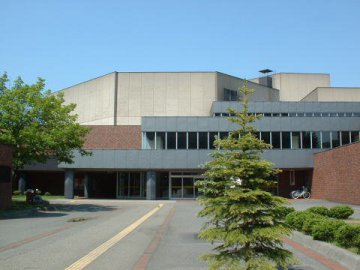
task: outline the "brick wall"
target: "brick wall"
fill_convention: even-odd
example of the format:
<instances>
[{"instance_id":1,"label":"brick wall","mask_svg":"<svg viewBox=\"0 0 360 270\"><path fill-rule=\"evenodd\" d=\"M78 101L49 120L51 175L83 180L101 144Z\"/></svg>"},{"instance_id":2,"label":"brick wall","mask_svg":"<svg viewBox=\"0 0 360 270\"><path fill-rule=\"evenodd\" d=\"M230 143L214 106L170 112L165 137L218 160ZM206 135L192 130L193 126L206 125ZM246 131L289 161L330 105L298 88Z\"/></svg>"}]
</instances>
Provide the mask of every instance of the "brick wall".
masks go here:
<instances>
[{"instance_id":1,"label":"brick wall","mask_svg":"<svg viewBox=\"0 0 360 270\"><path fill-rule=\"evenodd\" d=\"M86 138L84 146L85 149L141 149L141 126L125 125L119 126L87 126L91 129Z\"/></svg>"},{"instance_id":2,"label":"brick wall","mask_svg":"<svg viewBox=\"0 0 360 270\"><path fill-rule=\"evenodd\" d=\"M11 181L7 183L2 183L4 182L0 181L0 209L2 209L9 208L11 205L12 185ZM0 145L0 166L5 166L12 167L12 159L13 155L12 148L8 146L4 145Z\"/></svg>"},{"instance_id":3,"label":"brick wall","mask_svg":"<svg viewBox=\"0 0 360 270\"><path fill-rule=\"evenodd\" d=\"M349 145L318 153L314 155L314 169L312 189L312 194L313 198L323 199L345 203L360 204L360 143L355 143Z\"/></svg>"}]
</instances>

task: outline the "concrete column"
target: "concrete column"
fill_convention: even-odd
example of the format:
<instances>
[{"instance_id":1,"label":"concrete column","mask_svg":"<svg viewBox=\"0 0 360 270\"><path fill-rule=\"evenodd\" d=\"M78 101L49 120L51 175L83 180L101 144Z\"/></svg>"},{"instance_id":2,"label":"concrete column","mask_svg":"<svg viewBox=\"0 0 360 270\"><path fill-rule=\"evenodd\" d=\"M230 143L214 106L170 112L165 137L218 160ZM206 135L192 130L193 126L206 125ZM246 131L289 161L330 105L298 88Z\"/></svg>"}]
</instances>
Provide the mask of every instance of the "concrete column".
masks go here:
<instances>
[{"instance_id":1,"label":"concrete column","mask_svg":"<svg viewBox=\"0 0 360 270\"><path fill-rule=\"evenodd\" d=\"M18 188L21 192L25 192L26 186L26 179L24 174L21 174L18 181Z\"/></svg>"},{"instance_id":2,"label":"concrete column","mask_svg":"<svg viewBox=\"0 0 360 270\"><path fill-rule=\"evenodd\" d=\"M156 173L153 171L150 171L146 172L146 199L149 200L155 200L156 198Z\"/></svg>"},{"instance_id":3,"label":"concrete column","mask_svg":"<svg viewBox=\"0 0 360 270\"><path fill-rule=\"evenodd\" d=\"M84 179L84 197L89 198L89 175L87 174L85 174Z\"/></svg>"},{"instance_id":4,"label":"concrete column","mask_svg":"<svg viewBox=\"0 0 360 270\"><path fill-rule=\"evenodd\" d=\"M66 170L65 173L64 191L64 194L65 198L69 199L73 199L74 197L74 170Z\"/></svg>"}]
</instances>

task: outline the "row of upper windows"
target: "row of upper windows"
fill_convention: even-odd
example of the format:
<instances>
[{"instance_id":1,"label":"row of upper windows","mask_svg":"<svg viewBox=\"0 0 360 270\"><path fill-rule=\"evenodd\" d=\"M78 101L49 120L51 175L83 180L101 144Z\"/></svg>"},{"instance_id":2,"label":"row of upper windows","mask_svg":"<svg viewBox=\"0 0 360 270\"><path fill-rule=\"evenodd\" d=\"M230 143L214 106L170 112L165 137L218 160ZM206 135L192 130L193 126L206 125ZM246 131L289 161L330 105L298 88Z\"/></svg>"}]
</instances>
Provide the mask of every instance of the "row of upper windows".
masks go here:
<instances>
[{"instance_id":1,"label":"row of upper windows","mask_svg":"<svg viewBox=\"0 0 360 270\"><path fill-rule=\"evenodd\" d=\"M257 137L267 143L272 145L274 149L323 149L332 148L359 141L359 131L297 131L293 132L285 131L262 131L255 134ZM213 146L216 135L222 139L226 138L229 134L229 132L143 132L142 147L144 149L212 149L216 148Z\"/></svg>"},{"instance_id":2,"label":"row of upper windows","mask_svg":"<svg viewBox=\"0 0 360 270\"><path fill-rule=\"evenodd\" d=\"M291 112L289 113L249 113L249 115L260 115L264 117L360 117L360 112ZM213 116L216 117L226 117L233 116L232 114L226 113L214 113Z\"/></svg>"}]
</instances>

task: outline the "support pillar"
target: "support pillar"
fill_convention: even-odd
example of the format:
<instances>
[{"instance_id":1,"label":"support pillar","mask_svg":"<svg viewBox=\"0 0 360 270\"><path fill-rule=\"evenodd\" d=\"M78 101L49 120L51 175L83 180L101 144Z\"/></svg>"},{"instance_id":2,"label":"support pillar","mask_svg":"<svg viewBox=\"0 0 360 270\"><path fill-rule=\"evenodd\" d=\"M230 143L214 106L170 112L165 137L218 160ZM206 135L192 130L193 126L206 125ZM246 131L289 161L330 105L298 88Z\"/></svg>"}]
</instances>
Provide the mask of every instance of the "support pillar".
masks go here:
<instances>
[{"instance_id":1,"label":"support pillar","mask_svg":"<svg viewBox=\"0 0 360 270\"><path fill-rule=\"evenodd\" d=\"M69 199L73 199L74 197L74 170L66 170L65 173L64 191L64 194L65 198Z\"/></svg>"},{"instance_id":2,"label":"support pillar","mask_svg":"<svg viewBox=\"0 0 360 270\"><path fill-rule=\"evenodd\" d=\"M87 174L85 174L84 179L84 196L85 198L89 198L89 175Z\"/></svg>"},{"instance_id":3,"label":"support pillar","mask_svg":"<svg viewBox=\"0 0 360 270\"><path fill-rule=\"evenodd\" d=\"M21 174L18 181L18 190L23 193L24 191L25 193L26 185L26 179L24 174Z\"/></svg>"},{"instance_id":4,"label":"support pillar","mask_svg":"<svg viewBox=\"0 0 360 270\"><path fill-rule=\"evenodd\" d=\"M153 171L150 171L146 172L146 199L149 200L155 200L156 198L156 173Z\"/></svg>"}]
</instances>

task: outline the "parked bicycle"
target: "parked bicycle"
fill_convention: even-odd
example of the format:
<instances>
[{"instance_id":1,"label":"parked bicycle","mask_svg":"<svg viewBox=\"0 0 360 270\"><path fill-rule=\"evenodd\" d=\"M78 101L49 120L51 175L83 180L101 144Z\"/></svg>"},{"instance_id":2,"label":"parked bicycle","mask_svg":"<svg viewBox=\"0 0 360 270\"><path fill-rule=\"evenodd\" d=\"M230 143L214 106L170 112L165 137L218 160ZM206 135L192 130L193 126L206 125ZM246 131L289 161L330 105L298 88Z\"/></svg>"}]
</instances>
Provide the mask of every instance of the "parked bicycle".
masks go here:
<instances>
[{"instance_id":1,"label":"parked bicycle","mask_svg":"<svg viewBox=\"0 0 360 270\"><path fill-rule=\"evenodd\" d=\"M297 199L303 197L305 199L309 199L311 197L311 193L308 191L307 187L303 186L301 190L295 190L290 193L290 197L293 199Z\"/></svg>"}]
</instances>

